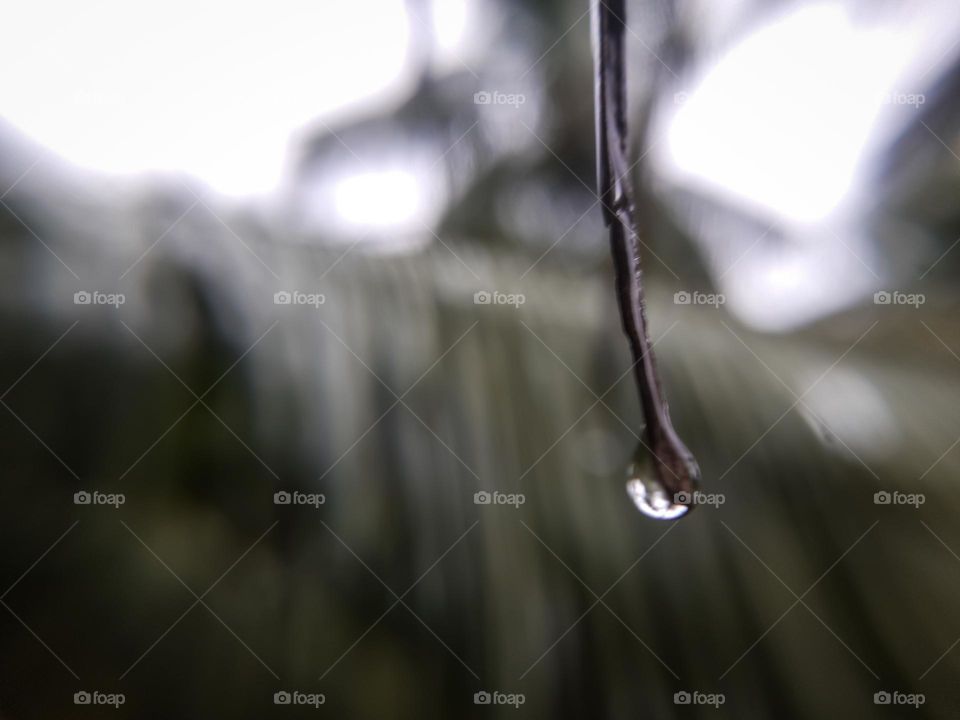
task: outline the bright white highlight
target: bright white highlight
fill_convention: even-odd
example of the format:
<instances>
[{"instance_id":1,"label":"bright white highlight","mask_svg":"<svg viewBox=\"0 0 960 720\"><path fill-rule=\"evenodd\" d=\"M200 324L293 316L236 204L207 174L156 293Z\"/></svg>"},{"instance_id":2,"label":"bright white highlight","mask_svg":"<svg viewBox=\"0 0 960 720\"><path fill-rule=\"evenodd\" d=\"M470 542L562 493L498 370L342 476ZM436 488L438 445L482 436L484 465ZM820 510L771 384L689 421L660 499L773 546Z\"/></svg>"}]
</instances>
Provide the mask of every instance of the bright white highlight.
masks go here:
<instances>
[{"instance_id":1,"label":"bright white highlight","mask_svg":"<svg viewBox=\"0 0 960 720\"><path fill-rule=\"evenodd\" d=\"M446 52L455 52L463 42L467 24L468 14L468 5L467 0L435 0L432 4L432 23L435 40L439 50Z\"/></svg>"},{"instance_id":2,"label":"bright white highlight","mask_svg":"<svg viewBox=\"0 0 960 720\"><path fill-rule=\"evenodd\" d=\"M398 84L403 77L408 39L408 23L403 0L377 0L362 3L277 0L268 4L219 1L199 3L177 0L160 3L133 3L119 0L73 3L56 0L38 0L10 5L0 29L0 114L22 131L75 163L110 172L128 173L149 170L181 170L198 177L223 193L246 195L270 191L280 179L291 133L331 110L357 102Z\"/></svg>"},{"instance_id":3,"label":"bright white highlight","mask_svg":"<svg viewBox=\"0 0 960 720\"><path fill-rule=\"evenodd\" d=\"M380 229L391 228L398 230L409 227L424 214L424 199L422 195L422 185L412 173L400 170L362 173L341 180L334 189L336 211L345 223L356 228Z\"/></svg>"},{"instance_id":4,"label":"bright white highlight","mask_svg":"<svg viewBox=\"0 0 960 720\"><path fill-rule=\"evenodd\" d=\"M873 291L875 278L853 254L858 252L864 263L877 264L867 245L856 236L844 235L844 240L832 235L825 238L814 236L805 244L791 244L786 247L755 247L742 258L735 271L724 278L720 285L727 297L730 310L753 327L768 331L781 331L802 325L848 304L867 293Z\"/></svg>"},{"instance_id":5,"label":"bright white highlight","mask_svg":"<svg viewBox=\"0 0 960 720\"><path fill-rule=\"evenodd\" d=\"M839 5L816 5L799 9L754 33L718 61L679 107L668 128L669 157L682 180L720 194L751 209L789 221L807 223L824 219L845 202L870 133L909 55L910 36L891 27L875 28L853 21Z\"/></svg>"}]
</instances>

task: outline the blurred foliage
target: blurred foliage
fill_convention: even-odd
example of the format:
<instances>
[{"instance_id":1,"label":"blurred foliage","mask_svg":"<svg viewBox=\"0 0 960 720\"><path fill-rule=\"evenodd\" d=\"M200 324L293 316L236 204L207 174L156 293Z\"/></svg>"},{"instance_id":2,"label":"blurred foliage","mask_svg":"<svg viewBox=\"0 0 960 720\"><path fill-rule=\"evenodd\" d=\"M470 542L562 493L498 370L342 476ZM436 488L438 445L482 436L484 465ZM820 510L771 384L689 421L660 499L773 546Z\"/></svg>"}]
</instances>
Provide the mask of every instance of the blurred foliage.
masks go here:
<instances>
[{"instance_id":1,"label":"blurred foliage","mask_svg":"<svg viewBox=\"0 0 960 720\"><path fill-rule=\"evenodd\" d=\"M722 308L675 305L672 285L652 261L649 316L674 421L700 462L707 490L727 498L673 525L641 518L624 493L624 473L643 420L638 414L596 207L561 244L557 232L590 207L593 170L591 72L585 19L528 79L543 95L533 134L504 150L482 132L470 134L441 164L454 192L435 230L442 241L388 255L319 237L300 213L310 195L295 193L342 159L343 148L424 142L442 152L474 122L485 77L426 77L401 107L346 123L306 146L290 212L278 219L210 197L198 186L130 187L46 163L25 174L37 151L6 129L0 137L0 186L12 188L0 208L0 291L3 493L0 545L4 578L0 716L11 719L87 717L91 709L71 703L78 689L125 693L117 718L308 716L316 710L273 706L278 689L325 693L324 714L336 717L874 717L876 690L922 691L928 700L915 717L955 718L960 583L955 405L960 382L955 290L942 283L929 293L920 327L913 309L865 305L788 336L749 332ZM503 4L505 38L533 62L583 11L573 3ZM644 209L653 247L669 266L701 267L677 228L650 197ZM122 308L74 305L73 293L94 287L127 294ZM72 494L82 489L126 494L122 509L75 506ZM481 689L525 693L522 708L475 706L472 695ZM683 689L725 693L721 708L675 706L672 694ZM325 494L321 508L275 506L272 494L282 489ZM924 492L922 509L874 505L875 491ZM521 290L522 307L473 304L478 289ZM319 307L274 305L274 292L297 289L326 295ZM521 508L474 505L481 488L526 495ZM526 193L533 198L527 225L497 209ZM679 42L665 23L645 25L668 49Z\"/></svg>"}]
</instances>

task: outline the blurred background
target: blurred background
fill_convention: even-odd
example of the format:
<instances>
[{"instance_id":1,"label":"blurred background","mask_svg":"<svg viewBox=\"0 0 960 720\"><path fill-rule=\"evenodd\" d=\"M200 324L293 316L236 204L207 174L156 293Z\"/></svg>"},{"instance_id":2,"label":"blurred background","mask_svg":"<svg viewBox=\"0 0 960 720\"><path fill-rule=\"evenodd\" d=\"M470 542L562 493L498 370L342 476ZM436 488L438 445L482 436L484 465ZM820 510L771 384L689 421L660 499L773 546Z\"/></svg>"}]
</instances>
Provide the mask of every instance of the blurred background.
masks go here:
<instances>
[{"instance_id":1,"label":"blurred background","mask_svg":"<svg viewBox=\"0 0 960 720\"><path fill-rule=\"evenodd\" d=\"M960 16L949 1L628 0L626 26L631 132L652 336L675 425L703 469L702 506L675 524L641 516L625 492L626 471L643 426L613 293L613 276L594 178L593 73L589 3L492 0L378 0L365 3L67 3L43 0L9 9L0 31L0 454L4 478L0 508L0 717L492 717L957 717L960 712L960 535L955 512L960 505L960 328L957 323L960 226Z\"/></svg>"}]
</instances>

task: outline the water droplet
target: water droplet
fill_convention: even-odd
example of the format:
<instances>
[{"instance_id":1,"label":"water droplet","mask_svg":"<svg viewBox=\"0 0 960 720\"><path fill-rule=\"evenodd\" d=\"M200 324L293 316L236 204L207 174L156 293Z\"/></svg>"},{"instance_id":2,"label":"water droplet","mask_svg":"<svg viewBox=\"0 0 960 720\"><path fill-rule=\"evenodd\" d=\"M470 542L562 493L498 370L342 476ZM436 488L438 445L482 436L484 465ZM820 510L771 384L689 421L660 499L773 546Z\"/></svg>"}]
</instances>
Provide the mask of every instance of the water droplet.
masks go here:
<instances>
[{"instance_id":1,"label":"water droplet","mask_svg":"<svg viewBox=\"0 0 960 720\"><path fill-rule=\"evenodd\" d=\"M688 513L692 506L686 502L679 502L675 491L666 486L660 479L660 472L670 472L662 468L657 468L653 458L642 445L638 445L628 472L627 492L638 509L647 516L655 519L670 520L679 518ZM699 472L694 464L690 464L691 472L696 472L692 482L697 483Z\"/></svg>"},{"instance_id":2,"label":"water droplet","mask_svg":"<svg viewBox=\"0 0 960 720\"><path fill-rule=\"evenodd\" d=\"M689 505L675 503L664 487L651 475L639 475L631 478L627 483L627 491L637 508L644 514L652 518L670 520L678 518L686 514L691 509Z\"/></svg>"}]
</instances>

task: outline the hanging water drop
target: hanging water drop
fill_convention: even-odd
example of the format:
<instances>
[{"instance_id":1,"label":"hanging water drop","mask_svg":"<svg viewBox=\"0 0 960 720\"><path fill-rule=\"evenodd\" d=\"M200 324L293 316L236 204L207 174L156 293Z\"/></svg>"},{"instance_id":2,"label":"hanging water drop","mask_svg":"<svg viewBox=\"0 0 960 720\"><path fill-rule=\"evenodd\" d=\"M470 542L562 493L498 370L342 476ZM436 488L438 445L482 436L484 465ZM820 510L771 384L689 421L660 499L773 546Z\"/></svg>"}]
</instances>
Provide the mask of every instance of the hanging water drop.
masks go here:
<instances>
[{"instance_id":1,"label":"hanging water drop","mask_svg":"<svg viewBox=\"0 0 960 720\"><path fill-rule=\"evenodd\" d=\"M674 492L658 479L656 471L648 456L643 456L639 453L629 469L629 479L626 484L627 492L640 512L654 519L671 520L684 516L691 508L690 504L681 501L686 499L689 503L690 494Z\"/></svg>"}]
</instances>

